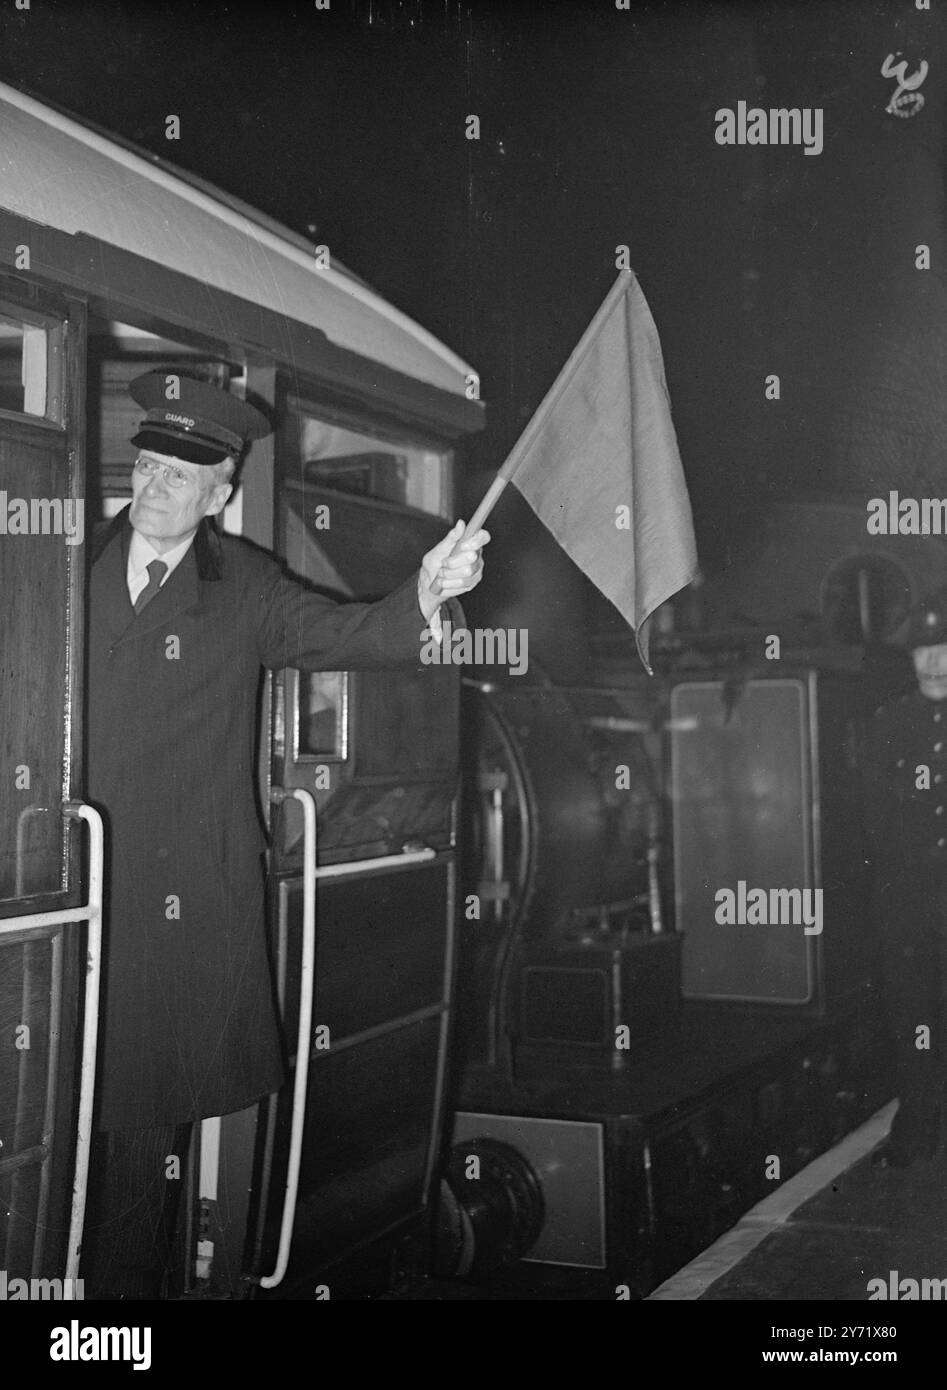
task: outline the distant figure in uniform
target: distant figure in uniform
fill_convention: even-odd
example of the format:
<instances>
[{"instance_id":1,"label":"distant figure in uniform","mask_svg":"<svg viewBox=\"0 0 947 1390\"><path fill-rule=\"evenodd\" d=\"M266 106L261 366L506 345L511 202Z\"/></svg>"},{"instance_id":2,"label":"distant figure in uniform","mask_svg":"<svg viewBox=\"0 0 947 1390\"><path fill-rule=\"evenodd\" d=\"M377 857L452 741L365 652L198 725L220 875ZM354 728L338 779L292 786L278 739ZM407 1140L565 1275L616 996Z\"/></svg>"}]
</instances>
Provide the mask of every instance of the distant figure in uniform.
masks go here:
<instances>
[{"instance_id":1,"label":"distant figure in uniform","mask_svg":"<svg viewBox=\"0 0 947 1390\"><path fill-rule=\"evenodd\" d=\"M379 603L337 603L286 576L277 561L239 539L221 534L213 521L230 497L235 468L247 442L270 431L257 409L212 385L179 373L150 372L133 382L129 391L143 411L132 478L133 501L107 528L94 556L89 605L88 796L104 813L107 829L107 934L95 1136L82 1270L87 1297L140 1299L160 1297L181 1185L166 1168L169 1154L184 1162L193 1121L239 1110L281 1087L284 1069L264 932L263 836L254 797L254 747L261 668L343 669L418 664L426 627L439 631L438 607L480 582L485 530L451 553L464 525L460 522L422 559L420 572Z\"/></svg>"},{"instance_id":2,"label":"distant figure in uniform","mask_svg":"<svg viewBox=\"0 0 947 1390\"><path fill-rule=\"evenodd\" d=\"M947 588L916 605L909 616L907 637L918 688L883 705L870 722L866 746L868 859L871 867L871 906L884 999L894 1043L899 1106L887 1143L876 1153L876 1162L901 1167L936 1154L947 1085Z\"/></svg>"}]
</instances>

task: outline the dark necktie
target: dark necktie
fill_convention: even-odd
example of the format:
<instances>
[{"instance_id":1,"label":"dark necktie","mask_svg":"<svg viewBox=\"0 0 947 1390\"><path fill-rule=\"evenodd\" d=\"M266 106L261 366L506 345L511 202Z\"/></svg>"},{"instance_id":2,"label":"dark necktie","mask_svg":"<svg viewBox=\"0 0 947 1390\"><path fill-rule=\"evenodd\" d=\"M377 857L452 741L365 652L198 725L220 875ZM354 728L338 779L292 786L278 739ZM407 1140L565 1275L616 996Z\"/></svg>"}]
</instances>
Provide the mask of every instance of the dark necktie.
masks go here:
<instances>
[{"instance_id":1,"label":"dark necktie","mask_svg":"<svg viewBox=\"0 0 947 1390\"><path fill-rule=\"evenodd\" d=\"M161 560L155 560L147 566L149 581L146 587L135 601L134 608L136 615L142 611L158 591L162 580L168 568L167 564Z\"/></svg>"}]
</instances>

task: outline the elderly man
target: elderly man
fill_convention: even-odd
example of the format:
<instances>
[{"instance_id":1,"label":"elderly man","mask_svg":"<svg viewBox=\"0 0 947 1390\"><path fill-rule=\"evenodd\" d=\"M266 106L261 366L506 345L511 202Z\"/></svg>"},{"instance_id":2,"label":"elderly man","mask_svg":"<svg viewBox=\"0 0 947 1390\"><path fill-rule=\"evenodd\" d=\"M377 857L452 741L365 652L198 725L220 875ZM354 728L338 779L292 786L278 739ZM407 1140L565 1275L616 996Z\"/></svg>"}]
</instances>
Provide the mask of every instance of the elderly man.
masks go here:
<instances>
[{"instance_id":1,"label":"elderly man","mask_svg":"<svg viewBox=\"0 0 947 1390\"><path fill-rule=\"evenodd\" d=\"M220 534L213 522L231 495L234 467L247 441L270 429L260 412L225 392L181 374L148 373L129 388L144 415L135 443L132 504L109 525L93 560L90 599L88 783L90 798L105 812L108 830L108 937L95 1147L84 1267L88 1297L158 1297L180 1182L166 1180L168 1155L183 1157L192 1121L244 1108L283 1083L281 1053L264 933L263 837L254 800L254 740L261 668L342 669L417 664L428 625L437 628L440 604L472 589L481 577L484 530L457 547L462 522L423 558L419 572L380 603L336 603L286 576L277 561L238 539Z\"/></svg>"},{"instance_id":2,"label":"elderly man","mask_svg":"<svg viewBox=\"0 0 947 1390\"><path fill-rule=\"evenodd\" d=\"M918 690L890 702L876 712L867 739L868 825L868 857L871 868L871 902L885 1003L895 1049L895 1074L900 1103L887 1143L876 1153L876 1162L900 1168L936 1154L940 1118L947 1089L947 1050L947 588L920 602L910 614L907 638L917 678Z\"/></svg>"}]
</instances>

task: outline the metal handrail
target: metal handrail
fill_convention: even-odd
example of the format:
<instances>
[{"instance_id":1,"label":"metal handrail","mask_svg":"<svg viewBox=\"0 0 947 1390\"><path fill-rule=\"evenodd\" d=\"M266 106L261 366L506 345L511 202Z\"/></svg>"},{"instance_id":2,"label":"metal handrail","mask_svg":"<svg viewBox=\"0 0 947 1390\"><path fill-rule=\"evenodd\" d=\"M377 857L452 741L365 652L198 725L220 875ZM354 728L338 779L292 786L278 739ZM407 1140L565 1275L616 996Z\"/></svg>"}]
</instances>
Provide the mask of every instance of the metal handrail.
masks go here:
<instances>
[{"instance_id":1,"label":"metal handrail","mask_svg":"<svg viewBox=\"0 0 947 1390\"><path fill-rule=\"evenodd\" d=\"M355 873L362 874L429 861L437 858L437 852L432 846L414 850L405 850L399 853L368 859L344 861L334 864L321 866L315 869L315 878L322 879Z\"/></svg>"},{"instance_id":2,"label":"metal handrail","mask_svg":"<svg viewBox=\"0 0 947 1390\"><path fill-rule=\"evenodd\" d=\"M277 802L295 798L302 803L304 818L304 866L303 929L299 1011L290 1149L276 1264L272 1274L259 1278L260 1287L270 1289L278 1286L285 1274L288 1264L296 1210L311 1043L315 948L316 834L316 806L312 794L303 789L271 788L271 799Z\"/></svg>"},{"instance_id":3,"label":"metal handrail","mask_svg":"<svg viewBox=\"0 0 947 1390\"><path fill-rule=\"evenodd\" d=\"M315 798L303 788L287 789L273 786L270 793L271 800L278 803L294 798L302 804L304 815L303 900L303 920L299 1008L290 1145L276 1264L272 1273L257 1280L261 1288L271 1289L281 1284L288 1266L297 1202L310 1057L315 965L316 880L356 873L362 873L430 861L438 856L433 848L408 849L396 854L317 867L317 831Z\"/></svg>"},{"instance_id":4,"label":"metal handrail","mask_svg":"<svg viewBox=\"0 0 947 1390\"><path fill-rule=\"evenodd\" d=\"M88 822L90 838L89 863L89 894L87 903L78 907L18 916L0 921L0 935L84 920L88 922L85 1001L75 1167L63 1297L71 1300L77 1278L84 1223L91 1139L98 1026L98 1008L101 972L103 866L104 852L104 828L99 812L86 804L72 801L63 803L63 815Z\"/></svg>"}]
</instances>

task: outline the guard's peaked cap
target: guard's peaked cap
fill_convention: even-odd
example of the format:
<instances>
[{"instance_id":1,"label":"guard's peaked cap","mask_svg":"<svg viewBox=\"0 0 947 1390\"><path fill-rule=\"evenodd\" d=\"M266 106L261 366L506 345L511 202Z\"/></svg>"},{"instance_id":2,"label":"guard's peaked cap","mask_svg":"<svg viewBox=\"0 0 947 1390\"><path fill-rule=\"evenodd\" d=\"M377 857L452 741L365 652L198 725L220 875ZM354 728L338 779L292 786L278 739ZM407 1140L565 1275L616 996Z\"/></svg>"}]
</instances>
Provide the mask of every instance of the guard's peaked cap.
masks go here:
<instances>
[{"instance_id":1,"label":"guard's peaked cap","mask_svg":"<svg viewBox=\"0 0 947 1390\"><path fill-rule=\"evenodd\" d=\"M131 442L139 448L176 457L195 464L211 466L228 457L238 458L249 440L260 438L270 432L271 427L265 416L253 406L215 385L171 369L149 372L133 380L128 388L132 397L146 412Z\"/></svg>"}]
</instances>

